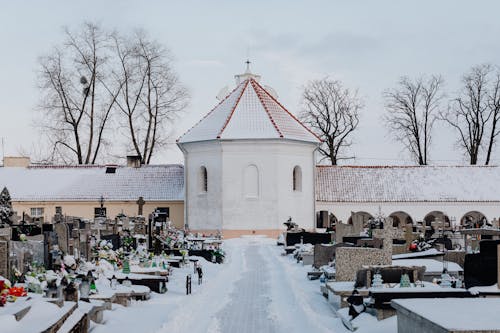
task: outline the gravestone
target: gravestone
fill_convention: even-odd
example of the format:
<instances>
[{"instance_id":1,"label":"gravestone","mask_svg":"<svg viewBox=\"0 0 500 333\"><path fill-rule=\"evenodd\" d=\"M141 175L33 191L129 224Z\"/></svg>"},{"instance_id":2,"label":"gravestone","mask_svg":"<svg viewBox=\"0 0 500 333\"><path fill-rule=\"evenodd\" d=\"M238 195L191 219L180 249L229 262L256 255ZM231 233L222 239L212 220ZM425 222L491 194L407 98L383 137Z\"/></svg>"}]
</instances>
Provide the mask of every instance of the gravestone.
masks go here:
<instances>
[{"instance_id":1,"label":"gravestone","mask_svg":"<svg viewBox=\"0 0 500 333\"><path fill-rule=\"evenodd\" d=\"M406 242L406 245L409 246L412 242L413 240L418 239L418 232L413 232L413 224L409 223L405 225L405 227L404 238Z\"/></svg>"},{"instance_id":2,"label":"gravestone","mask_svg":"<svg viewBox=\"0 0 500 333\"><path fill-rule=\"evenodd\" d=\"M66 223L56 223L58 224L54 224L54 231L57 235L58 243L60 250L64 253L69 253L69 231L68 227Z\"/></svg>"},{"instance_id":3,"label":"gravestone","mask_svg":"<svg viewBox=\"0 0 500 333\"><path fill-rule=\"evenodd\" d=\"M134 234L146 235L147 233L147 224L145 223L145 219L136 219L134 225Z\"/></svg>"},{"instance_id":4,"label":"gravestone","mask_svg":"<svg viewBox=\"0 0 500 333\"><path fill-rule=\"evenodd\" d=\"M129 218L125 216L125 217L120 218L120 219L122 223L122 230L130 230L130 220Z\"/></svg>"},{"instance_id":5,"label":"gravestone","mask_svg":"<svg viewBox=\"0 0 500 333\"><path fill-rule=\"evenodd\" d=\"M25 273L33 262L42 263L44 259L44 247L42 241L34 240L28 240L26 241L11 241L9 245L11 253L15 254L13 259L12 257L11 264L15 265L22 273Z\"/></svg>"},{"instance_id":6,"label":"gravestone","mask_svg":"<svg viewBox=\"0 0 500 333\"><path fill-rule=\"evenodd\" d=\"M353 226L348 224L342 223L337 223L336 228L335 235L335 239L336 243L340 243L343 242L343 238L347 236L352 235L353 231Z\"/></svg>"},{"instance_id":7,"label":"gravestone","mask_svg":"<svg viewBox=\"0 0 500 333\"><path fill-rule=\"evenodd\" d=\"M54 245L58 245L58 242L57 233L53 231L44 231L44 244L43 242L44 250L44 263L45 267L52 267L52 264L50 256L50 252L52 249Z\"/></svg>"},{"instance_id":8,"label":"gravestone","mask_svg":"<svg viewBox=\"0 0 500 333\"><path fill-rule=\"evenodd\" d=\"M352 224L346 224L339 221L336 225L336 229L335 240L337 244L343 242L343 238L349 236L359 236L364 230L364 223L363 216L352 212L351 217Z\"/></svg>"},{"instance_id":9,"label":"gravestone","mask_svg":"<svg viewBox=\"0 0 500 333\"><path fill-rule=\"evenodd\" d=\"M8 238L4 236L0 236L0 275L6 278L9 278L9 252L10 254L9 247L9 240Z\"/></svg>"},{"instance_id":10,"label":"gravestone","mask_svg":"<svg viewBox=\"0 0 500 333\"><path fill-rule=\"evenodd\" d=\"M326 265L333 260L335 251L335 249L334 245L315 244L314 247L314 261L313 265L316 269L324 265Z\"/></svg>"}]
</instances>

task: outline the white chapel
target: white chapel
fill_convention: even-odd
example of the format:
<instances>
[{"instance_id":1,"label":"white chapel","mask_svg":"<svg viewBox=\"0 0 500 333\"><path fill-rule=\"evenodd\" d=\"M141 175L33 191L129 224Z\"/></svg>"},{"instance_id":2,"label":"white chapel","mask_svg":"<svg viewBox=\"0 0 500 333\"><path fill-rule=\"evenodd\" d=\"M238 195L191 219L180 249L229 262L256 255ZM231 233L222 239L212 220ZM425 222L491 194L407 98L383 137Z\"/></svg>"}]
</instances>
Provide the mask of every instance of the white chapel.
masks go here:
<instances>
[{"instance_id":1,"label":"white chapel","mask_svg":"<svg viewBox=\"0 0 500 333\"><path fill-rule=\"evenodd\" d=\"M283 229L283 225L289 218L303 228L310 229L315 228L315 151L321 140L276 100L274 91L260 84L260 76L251 73L247 65L246 73L235 76L237 86L217 106L180 138L177 143L185 157L185 224L193 231L213 232L221 231L227 238L249 233L275 235Z\"/></svg>"}]
</instances>

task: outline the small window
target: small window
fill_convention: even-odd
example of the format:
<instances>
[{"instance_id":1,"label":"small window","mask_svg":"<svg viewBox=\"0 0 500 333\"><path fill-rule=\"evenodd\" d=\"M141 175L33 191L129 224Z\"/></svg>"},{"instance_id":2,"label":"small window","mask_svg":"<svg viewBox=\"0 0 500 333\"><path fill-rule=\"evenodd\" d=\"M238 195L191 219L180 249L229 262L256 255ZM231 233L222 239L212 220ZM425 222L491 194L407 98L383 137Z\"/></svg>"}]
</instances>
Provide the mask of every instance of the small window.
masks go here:
<instances>
[{"instance_id":1,"label":"small window","mask_svg":"<svg viewBox=\"0 0 500 333\"><path fill-rule=\"evenodd\" d=\"M31 217L33 222L39 222L43 223L44 221L44 208L40 207L35 207L37 208L32 208L30 209Z\"/></svg>"},{"instance_id":2,"label":"small window","mask_svg":"<svg viewBox=\"0 0 500 333\"><path fill-rule=\"evenodd\" d=\"M94 209L94 218L102 217L106 217L107 215L106 207L97 207L95 208Z\"/></svg>"},{"instance_id":3,"label":"small window","mask_svg":"<svg viewBox=\"0 0 500 333\"><path fill-rule=\"evenodd\" d=\"M40 207L35 207L37 208L30 208L31 217L43 217L44 213L44 208Z\"/></svg>"},{"instance_id":4,"label":"small window","mask_svg":"<svg viewBox=\"0 0 500 333\"><path fill-rule=\"evenodd\" d=\"M300 166L295 166L293 170L293 180L292 178L293 186L293 191L301 191L302 189L302 174Z\"/></svg>"},{"instance_id":5,"label":"small window","mask_svg":"<svg viewBox=\"0 0 500 333\"><path fill-rule=\"evenodd\" d=\"M208 190L208 179L207 170L205 166L201 166L200 171L199 179L200 187L200 191L203 192L207 192Z\"/></svg>"}]
</instances>

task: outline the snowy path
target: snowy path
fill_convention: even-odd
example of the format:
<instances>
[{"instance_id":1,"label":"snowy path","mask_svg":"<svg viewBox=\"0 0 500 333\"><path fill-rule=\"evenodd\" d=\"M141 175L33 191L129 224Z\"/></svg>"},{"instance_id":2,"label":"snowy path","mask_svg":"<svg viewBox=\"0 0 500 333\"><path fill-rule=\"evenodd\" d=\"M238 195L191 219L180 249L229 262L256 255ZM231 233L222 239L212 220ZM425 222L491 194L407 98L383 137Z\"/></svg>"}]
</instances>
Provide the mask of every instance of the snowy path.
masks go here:
<instances>
[{"instance_id":1,"label":"snowy path","mask_svg":"<svg viewBox=\"0 0 500 333\"><path fill-rule=\"evenodd\" d=\"M269 276L268 268L260 252L261 246L254 243L245 248L244 253L247 265L247 270L242 279L235 283L235 289L231 295L231 300L224 309L220 311L217 317L219 324L220 332L234 332L247 333L260 332L264 333L271 332L276 332L275 324L269 316L268 309L270 301L269 296L269 288L268 284Z\"/></svg>"},{"instance_id":2,"label":"snowy path","mask_svg":"<svg viewBox=\"0 0 500 333\"><path fill-rule=\"evenodd\" d=\"M170 333L175 332L243 333L250 332L276 333L303 332L347 332L326 299L320 293L318 280L312 282L305 277L309 268L296 263L291 256L280 256L282 248L276 246L273 239L250 237L224 241L224 247L228 255L226 264L218 265L204 262L204 283L200 286L193 284L193 295L185 296L185 276L193 273L192 267L176 269L168 286L169 290L165 295L154 294L149 302L136 302L130 307L115 306L115 311L107 312L105 325L94 325L91 333L120 332ZM365 331L371 332L375 325L370 325ZM381 330L378 332L389 332L392 330Z\"/></svg>"}]
</instances>

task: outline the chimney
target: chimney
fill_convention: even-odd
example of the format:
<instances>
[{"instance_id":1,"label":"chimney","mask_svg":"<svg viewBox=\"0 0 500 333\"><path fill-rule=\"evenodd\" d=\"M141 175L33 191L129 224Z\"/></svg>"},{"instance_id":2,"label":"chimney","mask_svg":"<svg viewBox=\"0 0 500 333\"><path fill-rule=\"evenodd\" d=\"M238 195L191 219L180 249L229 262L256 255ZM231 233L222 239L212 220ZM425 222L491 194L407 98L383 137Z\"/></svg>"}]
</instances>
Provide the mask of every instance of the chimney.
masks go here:
<instances>
[{"instance_id":1,"label":"chimney","mask_svg":"<svg viewBox=\"0 0 500 333\"><path fill-rule=\"evenodd\" d=\"M109 164L105 166L106 168L105 173L108 174L115 174L118 167L116 164Z\"/></svg>"},{"instance_id":2,"label":"chimney","mask_svg":"<svg viewBox=\"0 0 500 333\"><path fill-rule=\"evenodd\" d=\"M9 157L5 156L3 160L3 166L6 167L23 167L25 168L29 166L30 164L30 158L28 157Z\"/></svg>"},{"instance_id":3,"label":"chimney","mask_svg":"<svg viewBox=\"0 0 500 333\"><path fill-rule=\"evenodd\" d=\"M139 156L135 155L128 155L127 158L127 167L140 168L141 166L141 161Z\"/></svg>"}]
</instances>

